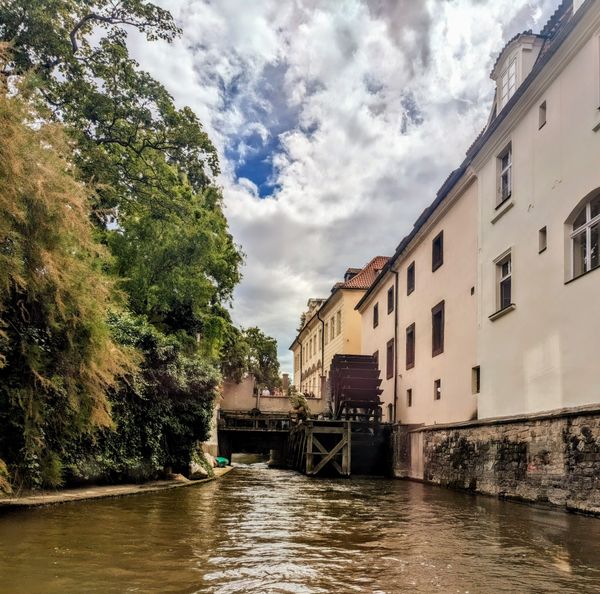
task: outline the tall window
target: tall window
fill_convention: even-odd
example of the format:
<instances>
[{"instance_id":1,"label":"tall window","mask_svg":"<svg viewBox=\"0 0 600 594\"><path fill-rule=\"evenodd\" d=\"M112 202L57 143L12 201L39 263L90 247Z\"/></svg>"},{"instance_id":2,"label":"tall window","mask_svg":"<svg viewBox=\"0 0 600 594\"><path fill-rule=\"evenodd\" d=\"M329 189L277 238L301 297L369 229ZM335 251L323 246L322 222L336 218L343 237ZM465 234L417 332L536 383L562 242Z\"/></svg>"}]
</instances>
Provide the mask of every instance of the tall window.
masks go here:
<instances>
[{"instance_id":1,"label":"tall window","mask_svg":"<svg viewBox=\"0 0 600 594\"><path fill-rule=\"evenodd\" d=\"M333 315L330 319L330 339L333 340L335 336L335 323Z\"/></svg>"},{"instance_id":2,"label":"tall window","mask_svg":"<svg viewBox=\"0 0 600 594\"><path fill-rule=\"evenodd\" d=\"M328 344L329 336L329 324L326 322L324 326L324 332L325 344Z\"/></svg>"},{"instance_id":3,"label":"tall window","mask_svg":"<svg viewBox=\"0 0 600 594\"><path fill-rule=\"evenodd\" d=\"M432 246L432 271L437 270L443 263L443 230L433 239Z\"/></svg>"},{"instance_id":4,"label":"tall window","mask_svg":"<svg viewBox=\"0 0 600 594\"><path fill-rule=\"evenodd\" d=\"M412 407L413 402L413 398L412 389L407 389L407 407Z\"/></svg>"},{"instance_id":5,"label":"tall window","mask_svg":"<svg viewBox=\"0 0 600 594\"><path fill-rule=\"evenodd\" d=\"M373 313L372 320L373 328L377 327L379 322L378 302L373 307Z\"/></svg>"},{"instance_id":6,"label":"tall window","mask_svg":"<svg viewBox=\"0 0 600 594\"><path fill-rule=\"evenodd\" d=\"M390 286L387 292L387 311L389 315L394 309L394 286Z\"/></svg>"},{"instance_id":7,"label":"tall window","mask_svg":"<svg viewBox=\"0 0 600 594\"><path fill-rule=\"evenodd\" d=\"M406 369L410 369L414 367L415 363L415 325L413 322L406 330Z\"/></svg>"},{"instance_id":8,"label":"tall window","mask_svg":"<svg viewBox=\"0 0 600 594\"><path fill-rule=\"evenodd\" d=\"M600 195L597 195L583 205L573 221L571 237L572 249L572 277L574 278L599 266L600 264L599 242L600 226Z\"/></svg>"},{"instance_id":9,"label":"tall window","mask_svg":"<svg viewBox=\"0 0 600 594\"><path fill-rule=\"evenodd\" d=\"M445 311L444 313L445 305L443 300L432 309L432 356L436 356L444 352L444 319Z\"/></svg>"},{"instance_id":10,"label":"tall window","mask_svg":"<svg viewBox=\"0 0 600 594\"><path fill-rule=\"evenodd\" d=\"M516 58L513 58L506 69L501 76L501 81L500 98L501 96L500 108L503 108L508 102L513 95L516 89Z\"/></svg>"},{"instance_id":11,"label":"tall window","mask_svg":"<svg viewBox=\"0 0 600 594\"><path fill-rule=\"evenodd\" d=\"M337 334L338 336L341 332L342 328L342 314L340 309L336 314L337 324Z\"/></svg>"},{"instance_id":12,"label":"tall window","mask_svg":"<svg viewBox=\"0 0 600 594\"><path fill-rule=\"evenodd\" d=\"M386 378L389 379L393 377L394 373L394 339L387 342L386 349Z\"/></svg>"},{"instance_id":13,"label":"tall window","mask_svg":"<svg viewBox=\"0 0 600 594\"><path fill-rule=\"evenodd\" d=\"M415 290L415 263L414 261L407 267L407 296Z\"/></svg>"},{"instance_id":14,"label":"tall window","mask_svg":"<svg viewBox=\"0 0 600 594\"><path fill-rule=\"evenodd\" d=\"M512 148L510 144L498 157L498 190L497 203L498 205L509 199L512 194Z\"/></svg>"},{"instance_id":15,"label":"tall window","mask_svg":"<svg viewBox=\"0 0 600 594\"><path fill-rule=\"evenodd\" d=\"M497 304L498 310L502 310L508 307L512 304L512 257L510 253L496 263L498 284L497 295L498 302Z\"/></svg>"}]
</instances>

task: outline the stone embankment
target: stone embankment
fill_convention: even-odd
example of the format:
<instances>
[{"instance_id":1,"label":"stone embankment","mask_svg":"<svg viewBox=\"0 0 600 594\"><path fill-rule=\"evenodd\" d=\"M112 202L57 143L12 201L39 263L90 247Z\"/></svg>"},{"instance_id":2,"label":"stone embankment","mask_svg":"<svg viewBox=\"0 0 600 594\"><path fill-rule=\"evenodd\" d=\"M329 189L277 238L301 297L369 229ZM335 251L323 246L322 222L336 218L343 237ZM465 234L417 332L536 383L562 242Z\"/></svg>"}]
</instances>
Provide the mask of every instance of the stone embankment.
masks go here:
<instances>
[{"instance_id":1,"label":"stone embankment","mask_svg":"<svg viewBox=\"0 0 600 594\"><path fill-rule=\"evenodd\" d=\"M583 407L527 416L476 421L458 424L419 427L396 431L393 438L394 468L396 474L447 487L465 489L474 492L529 502L553 504L567 510L600 515L600 408Z\"/></svg>"},{"instance_id":2,"label":"stone embankment","mask_svg":"<svg viewBox=\"0 0 600 594\"><path fill-rule=\"evenodd\" d=\"M20 497L7 497L0 500L0 511L10 509L34 507L73 502L78 501L112 497L118 497L143 494L173 489L200 485L214 480L223 476L234 468L226 467L224 468L215 468L213 477L206 478L199 480L190 480L180 475L176 478L171 480L153 481L141 484L129 484L98 486L94 486L83 488L70 489L48 492L41 492Z\"/></svg>"}]
</instances>

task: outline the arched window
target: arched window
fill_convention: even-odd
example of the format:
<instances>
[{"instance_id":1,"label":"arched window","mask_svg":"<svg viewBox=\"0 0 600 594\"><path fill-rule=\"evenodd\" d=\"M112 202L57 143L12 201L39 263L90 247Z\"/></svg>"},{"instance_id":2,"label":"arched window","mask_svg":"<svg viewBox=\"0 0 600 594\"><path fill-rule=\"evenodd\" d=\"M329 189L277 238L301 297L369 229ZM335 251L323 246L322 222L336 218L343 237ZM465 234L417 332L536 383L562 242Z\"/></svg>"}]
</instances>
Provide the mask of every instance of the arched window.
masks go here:
<instances>
[{"instance_id":1,"label":"arched window","mask_svg":"<svg viewBox=\"0 0 600 594\"><path fill-rule=\"evenodd\" d=\"M572 219L571 241L572 263L572 278L579 276L599 266L600 262L599 242L600 228L600 194L596 193L593 197L580 206Z\"/></svg>"}]
</instances>

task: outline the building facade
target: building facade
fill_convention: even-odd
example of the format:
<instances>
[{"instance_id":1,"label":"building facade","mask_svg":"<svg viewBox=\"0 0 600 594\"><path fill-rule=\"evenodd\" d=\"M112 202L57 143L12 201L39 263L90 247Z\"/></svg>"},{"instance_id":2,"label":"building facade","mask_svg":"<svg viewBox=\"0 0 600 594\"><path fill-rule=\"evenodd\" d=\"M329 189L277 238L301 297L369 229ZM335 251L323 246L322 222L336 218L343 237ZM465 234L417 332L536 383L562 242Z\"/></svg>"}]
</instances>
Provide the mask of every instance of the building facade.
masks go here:
<instances>
[{"instance_id":1,"label":"building facade","mask_svg":"<svg viewBox=\"0 0 600 594\"><path fill-rule=\"evenodd\" d=\"M491 75L497 82L497 99L489 126L467 155L479 180L480 277L478 350L481 369L481 390L478 415L483 418L545 411L600 402L600 393L596 376L600 349L600 320L593 312L600 295L599 247L600 217L600 1L564 3L539 35L524 34L513 39L503 50ZM510 87L506 87L507 71L515 71Z\"/></svg>"},{"instance_id":2,"label":"building facade","mask_svg":"<svg viewBox=\"0 0 600 594\"><path fill-rule=\"evenodd\" d=\"M475 294L477 279L477 181L470 170L460 169L454 173L439 193L431 207L420 217L412 231L401 243L381 275L357 305L357 309L362 315L362 354L379 353L383 392L382 396L384 417L391 422L406 424L422 424L452 422L473 419L476 415L477 367L476 338L477 298Z\"/></svg>"},{"instance_id":3,"label":"building facade","mask_svg":"<svg viewBox=\"0 0 600 594\"><path fill-rule=\"evenodd\" d=\"M302 393L319 399L321 403L315 412L325 412L328 408L328 377L332 359L335 354L358 354L361 348L361 322L359 313L355 310L355 306L375 280L387 262L387 257L377 256L362 268L349 268L344 275L344 280L335 284L332 288L330 296L326 299L311 299L308 303L308 309L301 317L301 325L297 335L290 347L294 356L294 374L293 383Z\"/></svg>"},{"instance_id":4,"label":"building facade","mask_svg":"<svg viewBox=\"0 0 600 594\"><path fill-rule=\"evenodd\" d=\"M385 414L402 424L437 424L533 413L600 403L595 375L600 344L600 323L592 308L600 296L600 165L600 0L564 0L539 35L527 31L510 40L498 57L490 77L496 82L496 92L487 126L471 146L461 167L453 172L374 283L357 305L362 321L361 353L378 353L383 380Z\"/></svg>"}]
</instances>

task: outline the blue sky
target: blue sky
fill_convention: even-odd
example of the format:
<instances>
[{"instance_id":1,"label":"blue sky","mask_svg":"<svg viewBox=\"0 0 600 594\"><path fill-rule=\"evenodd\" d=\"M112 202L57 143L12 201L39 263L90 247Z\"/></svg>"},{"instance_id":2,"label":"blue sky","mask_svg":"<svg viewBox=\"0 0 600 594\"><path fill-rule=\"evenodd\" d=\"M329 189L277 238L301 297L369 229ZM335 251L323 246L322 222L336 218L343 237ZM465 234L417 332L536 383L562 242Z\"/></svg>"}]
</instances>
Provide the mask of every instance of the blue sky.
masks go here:
<instances>
[{"instance_id":1,"label":"blue sky","mask_svg":"<svg viewBox=\"0 0 600 594\"><path fill-rule=\"evenodd\" d=\"M294 337L300 314L310 297L325 296L347 267L364 266L374 255L390 255L452 169L461 162L465 151L486 121L494 88L488 76L498 52L512 35L528 28L538 32L558 4L556 0L243 0L163 0L183 29L183 36L170 45L160 42L149 44L132 35L129 45L142 66L165 84L180 105L192 106L220 151L226 211L234 237L246 254L243 280L235 294L233 317L241 326L257 325L277 338L283 370L291 369L291 357L287 349Z\"/></svg>"}]
</instances>

